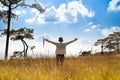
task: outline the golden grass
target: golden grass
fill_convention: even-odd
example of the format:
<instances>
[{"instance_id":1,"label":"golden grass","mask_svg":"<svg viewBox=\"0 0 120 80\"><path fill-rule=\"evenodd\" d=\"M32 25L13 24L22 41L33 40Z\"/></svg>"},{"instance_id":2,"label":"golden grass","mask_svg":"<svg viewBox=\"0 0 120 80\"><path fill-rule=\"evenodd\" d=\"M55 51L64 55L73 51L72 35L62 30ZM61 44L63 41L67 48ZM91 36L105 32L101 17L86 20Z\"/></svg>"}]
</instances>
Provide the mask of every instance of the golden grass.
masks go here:
<instances>
[{"instance_id":1,"label":"golden grass","mask_svg":"<svg viewBox=\"0 0 120 80\"><path fill-rule=\"evenodd\" d=\"M0 80L120 80L120 56L112 55L113 56L109 55L110 56L88 56L76 58L66 58L65 61L64 65L61 67L56 67L55 63L56 63L54 58L52 59L32 59L20 60L16 60L0 61Z\"/></svg>"}]
</instances>

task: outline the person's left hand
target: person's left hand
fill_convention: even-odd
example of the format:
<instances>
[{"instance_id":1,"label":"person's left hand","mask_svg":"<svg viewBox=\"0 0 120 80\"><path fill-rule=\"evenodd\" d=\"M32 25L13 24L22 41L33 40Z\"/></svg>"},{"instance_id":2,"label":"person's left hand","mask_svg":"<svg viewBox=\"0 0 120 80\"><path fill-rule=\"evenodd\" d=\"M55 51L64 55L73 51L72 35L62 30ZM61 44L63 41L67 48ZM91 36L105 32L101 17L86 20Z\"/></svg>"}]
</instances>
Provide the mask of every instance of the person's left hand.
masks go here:
<instances>
[{"instance_id":1,"label":"person's left hand","mask_svg":"<svg viewBox=\"0 0 120 80\"><path fill-rule=\"evenodd\" d=\"M48 39L43 39L46 41L48 41Z\"/></svg>"}]
</instances>

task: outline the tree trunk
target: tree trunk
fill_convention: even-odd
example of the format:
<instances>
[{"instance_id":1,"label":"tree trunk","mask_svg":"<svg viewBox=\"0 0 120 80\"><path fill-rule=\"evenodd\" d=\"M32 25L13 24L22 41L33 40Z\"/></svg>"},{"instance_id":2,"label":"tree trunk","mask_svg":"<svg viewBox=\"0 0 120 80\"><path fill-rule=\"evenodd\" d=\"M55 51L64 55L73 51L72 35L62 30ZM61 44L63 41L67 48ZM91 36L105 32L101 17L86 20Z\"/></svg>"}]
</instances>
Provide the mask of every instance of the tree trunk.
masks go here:
<instances>
[{"instance_id":1,"label":"tree trunk","mask_svg":"<svg viewBox=\"0 0 120 80\"><path fill-rule=\"evenodd\" d=\"M103 55L104 54L103 49L103 43L101 46L101 54Z\"/></svg>"},{"instance_id":2,"label":"tree trunk","mask_svg":"<svg viewBox=\"0 0 120 80\"><path fill-rule=\"evenodd\" d=\"M4 59L7 60L8 56L8 51L9 45L9 41L10 29L11 17L11 4L9 4L8 16L8 20L7 31L6 43L5 54Z\"/></svg>"},{"instance_id":3,"label":"tree trunk","mask_svg":"<svg viewBox=\"0 0 120 80\"><path fill-rule=\"evenodd\" d=\"M22 40L24 44L26 47L24 56L26 59L27 55L28 47L27 43L23 40Z\"/></svg>"},{"instance_id":4,"label":"tree trunk","mask_svg":"<svg viewBox=\"0 0 120 80\"><path fill-rule=\"evenodd\" d=\"M119 39L117 42L117 52L120 53L119 50Z\"/></svg>"},{"instance_id":5,"label":"tree trunk","mask_svg":"<svg viewBox=\"0 0 120 80\"><path fill-rule=\"evenodd\" d=\"M22 38L21 40L23 44L23 48L24 56L25 58L25 52L26 54L25 50L25 46L24 41Z\"/></svg>"}]
</instances>

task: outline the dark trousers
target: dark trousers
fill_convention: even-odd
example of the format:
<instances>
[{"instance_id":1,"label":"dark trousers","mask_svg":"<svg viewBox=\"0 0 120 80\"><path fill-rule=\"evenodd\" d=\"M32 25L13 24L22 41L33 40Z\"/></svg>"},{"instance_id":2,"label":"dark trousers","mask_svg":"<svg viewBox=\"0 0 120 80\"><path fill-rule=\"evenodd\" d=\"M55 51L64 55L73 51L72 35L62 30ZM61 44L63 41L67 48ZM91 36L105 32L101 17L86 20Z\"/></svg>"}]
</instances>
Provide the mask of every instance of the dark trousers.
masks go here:
<instances>
[{"instance_id":1,"label":"dark trousers","mask_svg":"<svg viewBox=\"0 0 120 80\"><path fill-rule=\"evenodd\" d=\"M64 62L64 54L56 54L56 62L57 66L62 66Z\"/></svg>"}]
</instances>

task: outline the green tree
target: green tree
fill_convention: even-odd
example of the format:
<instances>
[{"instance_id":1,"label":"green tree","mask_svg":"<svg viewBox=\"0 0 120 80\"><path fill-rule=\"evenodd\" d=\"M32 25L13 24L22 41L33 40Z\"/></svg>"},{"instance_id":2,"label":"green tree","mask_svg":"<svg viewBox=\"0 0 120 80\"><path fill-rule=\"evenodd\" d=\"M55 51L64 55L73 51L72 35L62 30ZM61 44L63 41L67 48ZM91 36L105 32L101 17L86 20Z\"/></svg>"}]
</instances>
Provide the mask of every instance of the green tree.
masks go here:
<instances>
[{"instance_id":1,"label":"green tree","mask_svg":"<svg viewBox=\"0 0 120 80\"><path fill-rule=\"evenodd\" d=\"M112 42L113 39L112 38L108 36L108 37L105 38L106 40L104 45L105 49L109 50L109 52L112 52L110 51L115 49L115 48Z\"/></svg>"},{"instance_id":2,"label":"green tree","mask_svg":"<svg viewBox=\"0 0 120 80\"><path fill-rule=\"evenodd\" d=\"M117 53L120 53L120 47L119 49L120 45L120 32L115 32L112 34L107 35L112 39L111 42L113 44L117 51Z\"/></svg>"},{"instance_id":3,"label":"green tree","mask_svg":"<svg viewBox=\"0 0 120 80\"><path fill-rule=\"evenodd\" d=\"M38 9L40 13L41 13L45 12L46 8L44 9L37 3L33 4L29 4L25 3L25 0L0 0L0 4L3 4L1 5L0 6L0 7L4 7L7 9L1 10L0 11L0 19L4 21L3 22L7 24L7 33L6 42L5 55L5 59L7 59L8 55L9 41L9 39L10 35L9 37L10 33L11 19L14 20L12 19L16 19L19 17L14 13L12 12L13 10L20 6L22 6L23 8L23 6L37 9L37 11Z\"/></svg>"},{"instance_id":4,"label":"green tree","mask_svg":"<svg viewBox=\"0 0 120 80\"><path fill-rule=\"evenodd\" d=\"M102 39L98 39L95 43L94 45L97 46L101 44L101 52L102 54L104 49L108 49L109 51L114 50L116 49L117 53L120 53L120 32L115 32L113 33L108 35L106 38Z\"/></svg>"},{"instance_id":5,"label":"green tree","mask_svg":"<svg viewBox=\"0 0 120 80\"><path fill-rule=\"evenodd\" d=\"M101 54L104 54L104 46L106 42L106 38L104 39L98 39L95 43L94 45L96 46L100 45L101 47Z\"/></svg>"},{"instance_id":6,"label":"green tree","mask_svg":"<svg viewBox=\"0 0 120 80\"><path fill-rule=\"evenodd\" d=\"M10 30L10 36L11 40L15 40L13 41L18 40L20 40L22 42L23 46L24 57L27 57L28 45L25 40L26 39L34 39L33 36L33 29L25 28L19 28L21 29L13 30L15 29ZM5 31L1 34L6 35L7 35L7 31Z\"/></svg>"}]
</instances>

